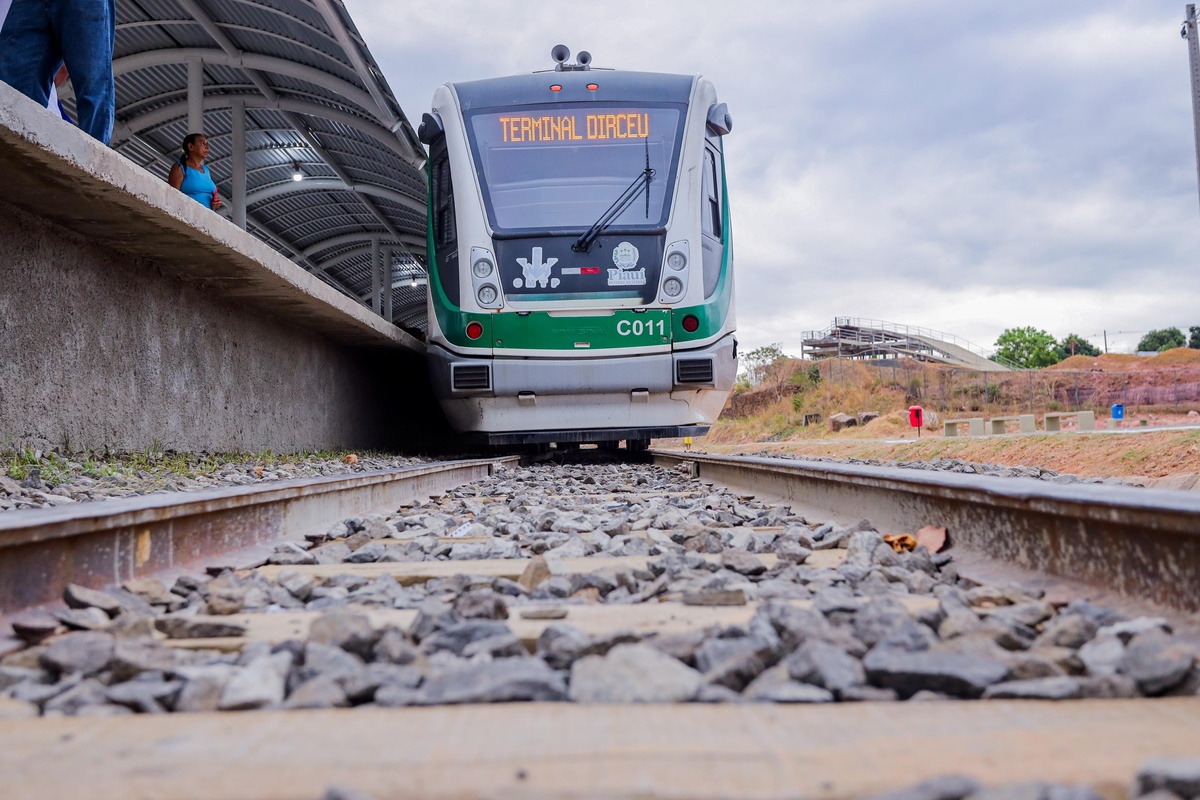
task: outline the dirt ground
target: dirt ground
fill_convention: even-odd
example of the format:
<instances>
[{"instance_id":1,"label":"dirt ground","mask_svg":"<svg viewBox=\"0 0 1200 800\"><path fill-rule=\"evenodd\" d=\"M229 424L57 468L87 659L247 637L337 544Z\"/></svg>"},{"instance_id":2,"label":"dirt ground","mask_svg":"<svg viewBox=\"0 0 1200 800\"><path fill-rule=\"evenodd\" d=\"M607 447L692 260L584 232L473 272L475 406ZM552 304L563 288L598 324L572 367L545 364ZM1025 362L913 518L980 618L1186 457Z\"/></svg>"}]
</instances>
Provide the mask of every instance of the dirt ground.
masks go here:
<instances>
[{"instance_id":1,"label":"dirt ground","mask_svg":"<svg viewBox=\"0 0 1200 800\"><path fill-rule=\"evenodd\" d=\"M1043 434L950 438L924 433L918 441L911 429L905 430L896 425L880 425L879 438L869 438L875 421L844 438L783 442L717 443L699 439L692 449L717 454L782 453L800 455L905 461L951 458L993 464L1034 466L1087 477L1115 477L1141 479L1148 485L1166 488L1193 488L1200 473L1200 429L1180 430L1156 430L1127 434L1065 432L1056 434ZM682 449L682 441L671 440L670 449Z\"/></svg>"}]
</instances>

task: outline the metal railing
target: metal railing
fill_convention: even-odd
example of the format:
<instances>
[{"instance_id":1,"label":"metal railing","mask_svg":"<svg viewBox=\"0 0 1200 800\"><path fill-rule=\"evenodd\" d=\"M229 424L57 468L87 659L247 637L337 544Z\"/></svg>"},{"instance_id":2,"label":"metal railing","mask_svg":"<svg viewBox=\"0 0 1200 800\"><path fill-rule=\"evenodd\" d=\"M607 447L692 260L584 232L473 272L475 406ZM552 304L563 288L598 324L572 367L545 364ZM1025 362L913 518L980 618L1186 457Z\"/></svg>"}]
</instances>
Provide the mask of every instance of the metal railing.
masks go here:
<instances>
[{"instance_id":1,"label":"metal railing","mask_svg":"<svg viewBox=\"0 0 1200 800\"><path fill-rule=\"evenodd\" d=\"M804 340L830 338L837 330L839 339L859 343L871 343L887 341L885 337L880 336L875 332L883 332L908 337L917 337L934 340L954 345L981 357L995 362L1011 369L1019 369L1020 367L988 350L953 334L923 327L900 324L876 319L845 317L835 317L831 326L823 331L806 331L803 335ZM848 336L848 328L866 329L854 331L854 336Z\"/></svg>"}]
</instances>

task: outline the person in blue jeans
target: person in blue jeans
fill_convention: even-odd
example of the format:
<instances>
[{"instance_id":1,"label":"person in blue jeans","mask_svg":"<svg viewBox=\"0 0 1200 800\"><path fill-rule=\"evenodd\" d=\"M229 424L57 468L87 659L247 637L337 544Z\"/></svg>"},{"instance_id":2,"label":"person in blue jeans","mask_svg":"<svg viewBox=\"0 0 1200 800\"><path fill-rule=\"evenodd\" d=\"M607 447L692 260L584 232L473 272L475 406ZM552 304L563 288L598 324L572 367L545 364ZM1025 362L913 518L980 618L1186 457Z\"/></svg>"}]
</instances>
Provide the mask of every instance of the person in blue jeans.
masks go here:
<instances>
[{"instance_id":1,"label":"person in blue jeans","mask_svg":"<svg viewBox=\"0 0 1200 800\"><path fill-rule=\"evenodd\" d=\"M204 163L209 154L209 146L206 138L203 134L193 133L186 136L183 143L179 160L172 168L168 177L169 184L203 205L214 210L218 210L224 205L217 191L217 187Z\"/></svg>"},{"instance_id":2,"label":"person in blue jeans","mask_svg":"<svg viewBox=\"0 0 1200 800\"><path fill-rule=\"evenodd\" d=\"M107 145L111 137L114 119L115 87L112 64L115 35L115 15L114 0L14 0L0 32L0 79L41 105L47 105L54 76L65 62L74 89L79 127L96 139Z\"/></svg>"}]
</instances>

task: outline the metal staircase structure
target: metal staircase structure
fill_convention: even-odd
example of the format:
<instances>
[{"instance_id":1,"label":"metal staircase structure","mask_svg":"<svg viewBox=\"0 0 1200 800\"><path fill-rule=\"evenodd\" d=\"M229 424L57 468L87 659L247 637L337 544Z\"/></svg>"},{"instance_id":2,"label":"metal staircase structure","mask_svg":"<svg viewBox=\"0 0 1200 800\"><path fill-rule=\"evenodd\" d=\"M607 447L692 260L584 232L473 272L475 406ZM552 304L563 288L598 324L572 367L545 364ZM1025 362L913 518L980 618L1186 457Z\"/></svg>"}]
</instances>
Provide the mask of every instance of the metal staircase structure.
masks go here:
<instances>
[{"instance_id":1,"label":"metal staircase structure","mask_svg":"<svg viewBox=\"0 0 1200 800\"><path fill-rule=\"evenodd\" d=\"M921 361L980 371L1009 371L1017 367L1000 360L984 349L954 335L919 327L863 318L836 317L829 328L819 331L806 331L802 343L802 358L818 359L834 357L861 359L909 357Z\"/></svg>"}]
</instances>

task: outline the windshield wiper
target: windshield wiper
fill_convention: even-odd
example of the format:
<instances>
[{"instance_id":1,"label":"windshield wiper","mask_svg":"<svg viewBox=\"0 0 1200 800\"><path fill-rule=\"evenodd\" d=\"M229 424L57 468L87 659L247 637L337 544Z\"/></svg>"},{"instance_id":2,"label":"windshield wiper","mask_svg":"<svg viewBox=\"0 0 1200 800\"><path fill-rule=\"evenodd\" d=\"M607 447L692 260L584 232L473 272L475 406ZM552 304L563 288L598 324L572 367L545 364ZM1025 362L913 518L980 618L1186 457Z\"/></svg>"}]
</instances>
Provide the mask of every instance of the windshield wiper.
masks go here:
<instances>
[{"instance_id":1,"label":"windshield wiper","mask_svg":"<svg viewBox=\"0 0 1200 800\"><path fill-rule=\"evenodd\" d=\"M644 169L614 202L587 231L578 238L572 246L574 252L588 252L598 236L611 225L629 207L643 190L646 194L646 217L649 218L650 197L649 188L656 171L650 167L647 143L646 164Z\"/></svg>"}]
</instances>

